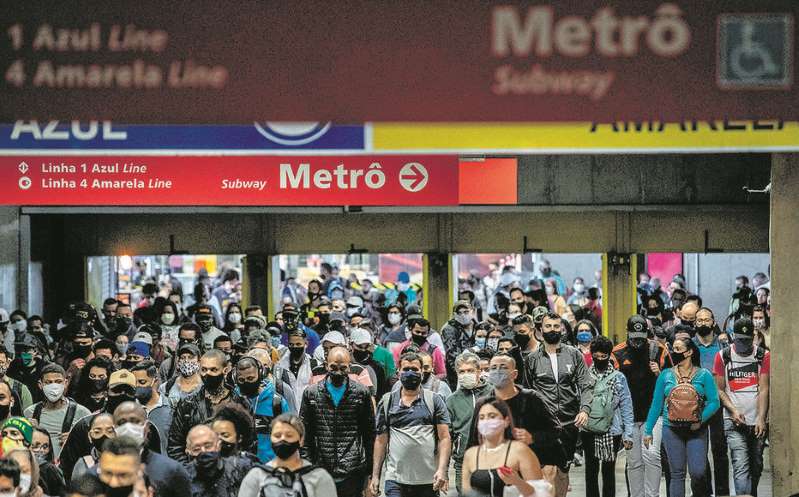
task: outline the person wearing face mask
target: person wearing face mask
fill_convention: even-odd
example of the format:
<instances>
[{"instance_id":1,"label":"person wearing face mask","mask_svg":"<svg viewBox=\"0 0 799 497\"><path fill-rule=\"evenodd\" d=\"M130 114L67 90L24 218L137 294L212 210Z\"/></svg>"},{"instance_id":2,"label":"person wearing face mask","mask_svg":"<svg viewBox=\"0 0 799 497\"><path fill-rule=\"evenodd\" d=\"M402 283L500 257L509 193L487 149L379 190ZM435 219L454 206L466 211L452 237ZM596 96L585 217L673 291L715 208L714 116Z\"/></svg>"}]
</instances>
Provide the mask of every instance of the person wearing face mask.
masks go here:
<instances>
[{"instance_id":1,"label":"person wearing face mask","mask_svg":"<svg viewBox=\"0 0 799 497\"><path fill-rule=\"evenodd\" d=\"M8 453L4 454L7 458L14 461L19 465L20 471L20 480L18 490L18 497L44 497L44 493L39 483L40 472L39 471L39 466L34 455L30 449L16 449Z\"/></svg>"},{"instance_id":2,"label":"person wearing face mask","mask_svg":"<svg viewBox=\"0 0 799 497\"><path fill-rule=\"evenodd\" d=\"M80 458L75 464L70 479L74 479L88 473L89 469L95 467L99 459L106 441L116 437L116 433L114 427L113 416L108 413L103 413L94 417L90 422L88 436L91 447L90 453Z\"/></svg>"},{"instance_id":3,"label":"person wearing face mask","mask_svg":"<svg viewBox=\"0 0 799 497\"><path fill-rule=\"evenodd\" d=\"M575 327L575 337L578 349L583 355L586 366L590 367L593 362L592 354L590 348L592 340L598 335L598 332L591 321L587 320L580 320Z\"/></svg>"},{"instance_id":4,"label":"person wearing face mask","mask_svg":"<svg viewBox=\"0 0 799 497\"><path fill-rule=\"evenodd\" d=\"M734 327L735 338L731 346L722 350L715 358L713 371L724 413L724 429L731 454L735 495L758 495L758 485L763 469L763 455L768 434L768 415L770 391L770 352L754 344L755 325L751 320L744 318L735 322Z\"/></svg>"},{"instance_id":5,"label":"person wearing face mask","mask_svg":"<svg viewBox=\"0 0 799 497\"><path fill-rule=\"evenodd\" d=\"M304 325L301 321L299 313L296 307L291 304L285 304L281 311L283 323L282 324L283 332L281 336L281 342L284 346L288 344L288 335L295 330L300 330L305 333L308 342L307 353L312 354L321 343L320 335L310 328Z\"/></svg>"},{"instance_id":6,"label":"person wearing face mask","mask_svg":"<svg viewBox=\"0 0 799 497\"><path fill-rule=\"evenodd\" d=\"M51 495L56 496L64 494L66 485L64 477L60 469L53 464L54 458L49 433L45 430L39 427L34 427L32 439L31 450L38 466L39 470L39 476L38 483L45 495Z\"/></svg>"},{"instance_id":7,"label":"person wearing face mask","mask_svg":"<svg viewBox=\"0 0 799 497\"><path fill-rule=\"evenodd\" d=\"M673 366L669 353L665 346L654 340L648 338L648 323L644 317L636 314L629 318L626 326L627 340L613 348L611 358L615 368L625 375L632 396L634 428L632 449L627 453L627 473L628 487L631 497L658 497L662 472L660 447L661 423L656 423L653 429L653 443L650 448L643 446L644 426L654 392L657 379L662 370Z\"/></svg>"},{"instance_id":8,"label":"person wearing face mask","mask_svg":"<svg viewBox=\"0 0 799 497\"><path fill-rule=\"evenodd\" d=\"M6 383L9 387L9 396L13 394L17 399L19 404L20 412L34 403L33 398L28 387L21 382L6 375L6 373L11 362L8 352L4 348L0 347L0 382ZM4 416L0 416L0 421L6 417Z\"/></svg>"},{"instance_id":9,"label":"person wearing face mask","mask_svg":"<svg viewBox=\"0 0 799 497\"><path fill-rule=\"evenodd\" d=\"M88 362L81 371L77 381L70 382L70 390L75 401L85 407L92 412L99 412L103 407L106 400L108 381L109 376L115 369L111 360L104 356L98 356Z\"/></svg>"},{"instance_id":10,"label":"person wearing face mask","mask_svg":"<svg viewBox=\"0 0 799 497\"><path fill-rule=\"evenodd\" d=\"M374 450L374 461L369 489L372 495L380 494L380 480L384 462L386 462L385 493L387 497L399 497L405 495L424 497L434 497L440 492L446 493L449 487L448 470L451 451L450 424L449 412L442 397L422 388L422 360L417 353L409 352L400 357L399 365L401 388L398 392L389 392L382 397L377 407L376 435Z\"/></svg>"},{"instance_id":11,"label":"person wearing face mask","mask_svg":"<svg viewBox=\"0 0 799 497\"><path fill-rule=\"evenodd\" d=\"M474 310L471 304L465 301L458 301L453 308L453 318L441 329L441 335L446 351L446 378L450 386L454 388L457 383L457 374L454 363L456 358L463 352L469 349L475 345L475 327Z\"/></svg>"},{"instance_id":12,"label":"person wearing face mask","mask_svg":"<svg viewBox=\"0 0 799 497\"><path fill-rule=\"evenodd\" d=\"M304 333L300 329L289 334L288 339L288 353L283 355L279 360L278 365L281 369L290 373L289 383L294 393L296 405L301 405L302 395L306 387L310 384L313 370L319 366L319 362L308 354L306 353L307 347L307 339Z\"/></svg>"},{"instance_id":13,"label":"person wearing face mask","mask_svg":"<svg viewBox=\"0 0 799 497\"><path fill-rule=\"evenodd\" d=\"M130 369L136 380L136 399L146 410L148 419L155 427L158 431L161 442L161 452L166 454L166 443L172 419L172 409L167 399L159 393L160 383L158 378L157 369L154 362L147 360L137 364Z\"/></svg>"},{"instance_id":14,"label":"person wearing face mask","mask_svg":"<svg viewBox=\"0 0 799 497\"><path fill-rule=\"evenodd\" d=\"M20 336L25 334L28 326L27 321L27 315L23 310L17 309L10 313L9 318L10 324L9 322L8 328L14 332L15 336Z\"/></svg>"},{"instance_id":15,"label":"person wearing face mask","mask_svg":"<svg viewBox=\"0 0 799 497\"><path fill-rule=\"evenodd\" d=\"M106 402L102 411L82 418L74 425L62 447L59 464L64 474L71 474L76 463L80 458L91 453L91 445L88 434L92 420L101 413L112 414L118 406L125 402L136 402L136 377L129 371L124 369L112 372L108 380L108 392ZM160 435L157 429L148 422L150 428L146 432L146 443L149 450L157 452L161 449Z\"/></svg>"},{"instance_id":16,"label":"person wearing face mask","mask_svg":"<svg viewBox=\"0 0 799 497\"><path fill-rule=\"evenodd\" d=\"M222 331L229 335L235 344L240 341L243 333L244 326L243 321L244 321L241 306L237 303L231 302L226 309Z\"/></svg>"},{"instance_id":17,"label":"person wearing face mask","mask_svg":"<svg viewBox=\"0 0 799 497\"><path fill-rule=\"evenodd\" d=\"M60 343L54 355L54 362L62 366L66 369L75 359L80 359L85 361L91 359L94 331L90 324L84 321L76 321L61 330L62 335L68 337L69 341Z\"/></svg>"},{"instance_id":18,"label":"person wearing face mask","mask_svg":"<svg viewBox=\"0 0 799 497\"><path fill-rule=\"evenodd\" d=\"M150 449L146 446L147 434L154 426L147 421L146 411L138 402L123 402L114 410L113 418L117 441L121 438L132 438L140 448L141 462L155 492L155 497L187 497L191 495L189 477L183 465L168 457ZM106 444L100 459L101 470L103 457L109 449ZM182 445L186 446L184 440Z\"/></svg>"},{"instance_id":19,"label":"person wearing face mask","mask_svg":"<svg viewBox=\"0 0 799 497\"><path fill-rule=\"evenodd\" d=\"M683 331L687 331L692 337L696 334L695 326L697 313L700 307L695 301L688 301L675 308L674 312L679 321L677 323L667 330L668 340L672 344L678 332Z\"/></svg>"},{"instance_id":20,"label":"person wearing face mask","mask_svg":"<svg viewBox=\"0 0 799 497\"><path fill-rule=\"evenodd\" d=\"M19 465L15 460L2 458L4 459L0 459L0 497L18 497L18 489L20 485L20 469Z\"/></svg>"},{"instance_id":21,"label":"person wearing face mask","mask_svg":"<svg viewBox=\"0 0 799 497\"><path fill-rule=\"evenodd\" d=\"M173 350L177 347L179 328L180 330L180 316L178 308L176 304L170 300L164 302L157 324L161 327L161 343L167 348Z\"/></svg>"},{"instance_id":22,"label":"person wearing face mask","mask_svg":"<svg viewBox=\"0 0 799 497\"><path fill-rule=\"evenodd\" d=\"M315 384L326 380L328 373L326 365L328 354L333 348L339 346L347 348L347 340L339 331L332 331L323 336L322 343L317 349L314 355L319 365L313 369L310 384ZM350 364L349 369L349 378L354 381L364 386L372 392L375 390L375 386L367 369L359 364Z\"/></svg>"},{"instance_id":23,"label":"person wearing face mask","mask_svg":"<svg viewBox=\"0 0 799 497\"><path fill-rule=\"evenodd\" d=\"M755 345L763 348L770 351L771 340L770 331L770 318L766 311L766 306L758 305L753 308L751 320L755 329Z\"/></svg>"},{"instance_id":24,"label":"person wearing face mask","mask_svg":"<svg viewBox=\"0 0 799 497\"><path fill-rule=\"evenodd\" d=\"M441 396L445 401L452 395L452 391L448 384L433 374L433 364L432 357L426 352L420 351L416 353L422 358L422 388L433 392ZM401 384L400 382L395 382L392 388L393 391L399 391Z\"/></svg>"},{"instance_id":25,"label":"person wearing face mask","mask_svg":"<svg viewBox=\"0 0 799 497\"><path fill-rule=\"evenodd\" d=\"M113 322L113 329L109 329L109 337L116 337L122 335L127 335L132 338L135 333L136 328L133 324L133 311L130 304L121 302L117 306L116 315Z\"/></svg>"},{"instance_id":26,"label":"person wearing face mask","mask_svg":"<svg viewBox=\"0 0 799 497\"><path fill-rule=\"evenodd\" d=\"M149 340L151 343L151 339L149 335L144 334L144 337L138 336L131 342L127 350L126 356L124 361L122 361L122 367L125 369L130 369L134 366L146 360L150 360L150 345L144 340Z\"/></svg>"},{"instance_id":27,"label":"person wearing face mask","mask_svg":"<svg viewBox=\"0 0 799 497\"><path fill-rule=\"evenodd\" d=\"M478 497L486 497L505 494L506 487L512 487L518 495L528 496L551 492L551 486L542 480L542 471L538 459L529 446L513 438L513 428L514 422L508 405L500 399L485 398L479 401L475 409L475 418L472 424L472 447L465 453L463 473L463 494Z\"/></svg>"},{"instance_id":28,"label":"person wearing face mask","mask_svg":"<svg viewBox=\"0 0 799 497\"><path fill-rule=\"evenodd\" d=\"M446 400L447 407L451 420L450 430L452 441L452 457L455 470L457 493L462 494L462 473L463 459L469 442L471 422L478 399L487 395L493 390L492 386L481 380L480 373L480 357L468 351L463 353L456 358L455 365L458 376L458 388Z\"/></svg>"},{"instance_id":29,"label":"person wearing face mask","mask_svg":"<svg viewBox=\"0 0 799 497\"><path fill-rule=\"evenodd\" d=\"M707 493L715 495L729 495L729 460L727 454L727 446L724 430L723 412L720 408L709 421L709 432L711 448L713 456L713 465L714 479L709 473L711 465L707 464L708 472L705 479L708 486ZM718 338L718 330L712 310L706 307L702 307L695 314L695 334L693 341L697 347L700 355L700 364L702 368L713 371L715 360L722 347ZM715 493L711 486L715 483Z\"/></svg>"},{"instance_id":30,"label":"person wearing face mask","mask_svg":"<svg viewBox=\"0 0 799 497\"><path fill-rule=\"evenodd\" d=\"M335 481L337 495L341 497L360 496L368 482L368 476L372 474L373 452L375 436L374 430L375 422L372 398L368 389L349 378L351 363L350 353L345 347L337 346L328 351L326 362L327 376L325 380L307 388L303 395L300 413L305 428L304 447L309 461L328 471Z\"/></svg>"},{"instance_id":31,"label":"person wearing face mask","mask_svg":"<svg viewBox=\"0 0 799 497\"><path fill-rule=\"evenodd\" d=\"M148 488L144 485L145 473L144 475L145 465L141 462L140 445L134 438L124 436L109 440L105 446L98 463L86 476L98 478L102 488L101 493L106 497L139 497L148 494Z\"/></svg>"},{"instance_id":32,"label":"person wearing face mask","mask_svg":"<svg viewBox=\"0 0 799 497\"><path fill-rule=\"evenodd\" d=\"M393 353L394 349L407 339L406 335L405 310L402 305L396 303L389 305L386 309L386 323L381 330L379 338L379 343Z\"/></svg>"},{"instance_id":33,"label":"person wearing face mask","mask_svg":"<svg viewBox=\"0 0 799 497\"><path fill-rule=\"evenodd\" d=\"M375 395L379 397L389 390L385 367L374 358L374 352L376 347L372 340L372 335L366 328L356 328L351 331L349 345L354 362L366 368L374 386Z\"/></svg>"},{"instance_id":34,"label":"person wearing face mask","mask_svg":"<svg viewBox=\"0 0 799 497\"><path fill-rule=\"evenodd\" d=\"M39 381L39 387L44 392L45 400L28 407L24 412L25 417L36 421L37 425L47 430L51 438L51 445L57 459L60 454L61 446L73 426L82 418L91 414L87 408L70 399L65 397L65 371L60 365L50 363L42 369L42 375Z\"/></svg>"},{"instance_id":35,"label":"person wearing face mask","mask_svg":"<svg viewBox=\"0 0 799 497\"><path fill-rule=\"evenodd\" d=\"M196 346L198 351L197 360L203 351L200 327L193 323L182 323L178 329L177 338L177 346L173 355L165 359L159 366L159 375L163 383L167 382L174 378L178 373L177 367L179 360L177 351L184 345L191 344Z\"/></svg>"},{"instance_id":36,"label":"person wearing face mask","mask_svg":"<svg viewBox=\"0 0 799 497\"><path fill-rule=\"evenodd\" d=\"M571 295L567 298L567 305L578 305L582 307L588 303L588 291L585 285L584 281L582 277L576 277L573 282Z\"/></svg>"},{"instance_id":37,"label":"person wearing face mask","mask_svg":"<svg viewBox=\"0 0 799 497\"><path fill-rule=\"evenodd\" d=\"M275 380L269 377L269 371L271 364L263 365L256 358L249 356L243 356L236 365L234 377L237 386L235 392L248 400L255 422L255 428L257 435L257 452L259 460L264 463L272 459L274 455L271 447L268 429L272 420L284 412L292 412L289 404L275 388Z\"/></svg>"},{"instance_id":38,"label":"person wearing face mask","mask_svg":"<svg viewBox=\"0 0 799 497\"><path fill-rule=\"evenodd\" d=\"M424 351L428 352L433 359L434 368L434 372L439 378L444 379L447 374L444 354L441 348L431 343L430 338L432 331L430 323L420 315L416 315L413 319L409 319L408 325L410 332L410 339L403 342L395 349L393 353L397 367L399 364L401 355L407 347L413 345Z\"/></svg>"},{"instance_id":39,"label":"person wearing face mask","mask_svg":"<svg viewBox=\"0 0 799 497\"><path fill-rule=\"evenodd\" d=\"M612 497L616 496L615 485L615 470L616 456L622 445L629 451L633 446L634 421L631 395L625 376L616 370L610 360L613 344L609 339L603 336L597 336L590 342L590 348L593 358L589 371L596 379L591 415L585 429L581 434L582 445L585 456L586 497L599 497L599 486L597 478L601 468L603 497Z\"/></svg>"},{"instance_id":40,"label":"person wearing face mask","mask_svg":"<svg viewBox=\"0 0 799 497\"><path fill-rule=\"evenodd\" d=\"M258 497L262 495L301 495L307 497L321 497L336 496L336 486L332 477L325 469L314 465L300 456L300 449L304 444L305 428L301 419L293 414L284 414L273 420L271 428L271 439L276 455L274 459L265 465L259 465L250 470L242 482L238 497Z\"/></svg>"},{"instance_id":41,"label":"person wearing face mask","mask_svg":"<svg viewBox=\"0 0 799 497\"><path fill-rule=\"evenodd\" d=\"M192 428L187 435L186 452L191 462L186 467L191 483L191 497L236 497L243 479L253 466L253 462L248 458L236 454L229 456L223 456L221 452L221 438L209 426L202 424Z\"/></svg>"},{"instance_id":42,"label":"person wearing face mask","mask_svg":"<svg viewBox=\"0 0 799 497\"><path fill-rule=\"evenodd\" d=\"M662 418L663 428L662 438L668 460L670 472L669 489L669 497L684 497L686 469L690 475L692 496L709 496L705 482L708 450L707 423L720 406L718 391L711 372L701 367L697 347L691 339L679 338L674 341L671 356L676 366L663 371L657 381L645 427L644 446L650 446L653 440L652 433L658 418ZM688 384L699 400L698 405L701 410L697 418L689 423L681 420L675 420L669 415L671 392L679 386L682 390Z\"/></svg>"},{"instance_id":43,"label":"person wearing face mask","mask_svg":"<svg viewBox=\"0 0 799 497\"><path fill-rule=\"evenodd\" d=\"M545 281L545 290L547 294L548 307L560 316L563 316L568 310L565 299L558 292L558 286L556 282L550 279Z\"/></svg>"},{"instance_id":44,"label":"person wearing face mask","mask_svg":"<svg viewBox=\"0 0 799 497\"><path fill-rule=\"evenodd\" d=\"M39 402L45 399L41 389L38 385L38 381L41 377L42 370L48 362L41 357L40 347L41 345L36 338L28 334L23 334L15 343L15 357L8 368L7 375L12 378L28 386L34 402Z\"/></svg>"},{"instance_id":45,"label":"person wearing face mask","mask_svg":"<svg viewBox=\"0 0 799 497\"><path fill-rule=\"evenodd\" d=\"M211 307L206 305L200 305L196 310L194 314L194 320L201 330L201 337L205 350L211 350L215 339L220 336L227 335L222 331L214 326L214 315Z\"/></svg>"},{"instance_id":46,"label":"person wearing face mask","mask_svg":"<svg viewBox=\"0 0 799 497\"><path fill-rule=\"evenodd\" d=\"M202 423L210 417L215 407L226 402L232 402L237 403L248 409L250 408L249 402L225 384L225 377L232 368L225 355L220 350L209 350L200 358L200 370L202 386L198 392L189 396L178 402L174 409L173 418L168 438L168 454L173 458L182 462L186 461L184 448L187 433L192 426Z\"/></svg>"},{"instance_id":47,"label":"person wearing face mask","mask_svg":"<svg viewBox=\"0 0 799 497\"><path fill-rule=\"evenodd\" d=\"M544 340L544 345L528 355L525 361L526 372L530 387L537 390L553 405L559 406L558 416L563 428L560 439L567 457L551 465L546 465L544 469L545 476L555 488L555 497L565 497L568 487L568 477L569 465L575 451L579 430L586 425L591 408L591 403L594 380L586 366L580 351L571 346L561 343L562 335L563 321L558 314L550 312L542 319L542 336Z\"/></svg>"}]
</instances>

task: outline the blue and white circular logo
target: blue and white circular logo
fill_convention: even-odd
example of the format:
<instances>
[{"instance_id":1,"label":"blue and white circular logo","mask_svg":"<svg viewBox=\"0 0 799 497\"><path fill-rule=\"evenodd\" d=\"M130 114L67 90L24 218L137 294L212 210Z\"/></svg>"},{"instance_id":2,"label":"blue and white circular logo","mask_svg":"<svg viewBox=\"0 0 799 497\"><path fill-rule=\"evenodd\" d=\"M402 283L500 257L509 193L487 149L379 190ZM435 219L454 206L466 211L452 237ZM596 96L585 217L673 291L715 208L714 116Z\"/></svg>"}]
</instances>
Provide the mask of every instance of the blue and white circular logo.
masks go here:
<instances>
[{"instance_id":1,"label":"blue and white circular logo","mask_svg":"<svg viewBox=\"0 0 799 497\"><path fill-rule=\"evenodd\" d=\"M264 123L255 122L254 125L257 131L266 138L275 143L286 146L298 146L308 144L320 138L331 128L331 122L262 122Z\"/></svg>"}]
</instances>

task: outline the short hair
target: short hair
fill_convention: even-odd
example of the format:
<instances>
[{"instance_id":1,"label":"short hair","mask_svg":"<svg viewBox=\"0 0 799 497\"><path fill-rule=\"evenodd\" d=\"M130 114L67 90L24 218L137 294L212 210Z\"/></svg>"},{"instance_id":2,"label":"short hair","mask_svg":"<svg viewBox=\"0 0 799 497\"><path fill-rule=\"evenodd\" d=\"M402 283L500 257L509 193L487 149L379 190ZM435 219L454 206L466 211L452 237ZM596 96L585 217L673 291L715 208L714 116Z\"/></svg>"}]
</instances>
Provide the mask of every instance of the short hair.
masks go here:
<instances>
[{"instance_id":1,"label":"short hair","mask_svg":"<svg viewBox=\"0 0 799 497\"><path fill-rule=\"evenodd\" d=\"M112 351L112 353L118 353L118 350L114 342L106 338L102 338L93 345L93 349L96 353L97 350L108 349Z\"/></svg>"},{"instance_id":2,"label":"short hair","mask_svg":"<svg viewBox=\"0 0 799 497\"><path fill-rule=\"evenodd\" d=\"M288 334L288 338L295 337L299 337L303 339L307 339L307 335L304 330L297 329L289 333Z\"/></svg>"},{"instance_id":3,"label":"short hair","mask_svg":"<svg viewBox=\"0 0 799 497\"><path fill-rule=\"evenodd\" d=\"M93 496L102 495L105 490L98 476L90 473L85 473L72 479L67 486L66 494L71 495L76 494L88 496Z\"/></svg>"},{"instance_id":4,"label":"short hair","mask_svg":"<svg viewBox=\"0 0 799 497\"><path fill-rule=\"evenodd\" d=\"M224 334L216 337L213 342L213 345L216 345L221 342L231 342L232 344L233 340L228 335Z\"/></svg>"},{"instance_id":5,"label":"short hair","mask_svg":"<svg viewBox=\"0 0 799 497\"><path fill-rule=\"evenodd\" d=\"M516 343L515 343L514 339L513 339L509 337L505 336L500 338L499 338L497 342L497 346L499 346L500 343L509 342L513 345L511 346L515 346Z\"/></svg>"},{"instance_id":6,"label":"short hair","mask_svg":"<svg viewBox=\"0 0 799 497\"><path fill-rule=\"evenodd\" d=\"M139 461L141 449L140 443L133 438L128 436L119 436L117 437L108 439L103 446L102 451L118 456L128 455L133 456Z\"/></svg>"},{"instance_id":7,"label":"short hair","mask_svg":"<svg viewBox=\"0 0 799 497\"><path fill-rule=\"evenodd\" d=\"M608 354L612 353L613 346L613 342L608 338L602 335L598 335L591 340L590 347L590 351L592 354L596 352Z\"/></svg>"},{"instance_id":8,"label":"short hair","mask_svg":"<svg viewBox=\"0 0 799 497\"><path fill-rule=\"evenodd\" d=\"M468 363L474 365L478 370L479 368L480 357L469 351L465 351L456 357L454 365L456 370L462 365Z\"/></svg>"},{"instance_id":9,"label":"short hair","mask_svg":"<svg viewBox=\"0 0 799 497\"><path fill-rule=\"evenodd\" d=\"M556 313L552 311L549 311L543 316L542 321L543 323L543 319L547 319L556 320L560 322L562 322L562 320L561 316Z\"/></svg>"},{"instance_id":10,"label":"short hair","mask_svg":"<svg viewBox=\"0 0 799 497\"><path fill-rule=\"evenodd\" d=\"M0 476L8 477L13 481L14 487L18 487L20 482L20 469L19 465L15 460L8 458L0 459Z\"/></svg>"},{"instance_id":11,"label":"short hair","mask_svg":"<svg viewBox=\"0 0 799 497\"><path fill-rule=\"evenodd\" d=\"M419 354L415 352L404 352L400 358L399 365L403 362L418 362L421 368L422 364L423 366L422 360Z\"/></svg>"},{"instance_id":12,"label":"short hair","mask_svg":"<svg viewBox=\"0 0 799 497\"><path fill-rule=\"evenodd\" d=\"M500 358L503 360L509 361L512 366L513 370L518 370L518 366L516 362L516 360L513 356L506 352L498 352L489 360L492 360L496 358Z\"/></svg>"},{"instance_id":13,"label":"short hair","mask_svg":"<svg viewBox=\"0 0 799 497\"><path fill-rule=\"evenodd\" d=\"M293 427L298 433L301 439L304 438L305 433L305 429L303 421L296 415L289 413L284 413L277 417L272 420L270 427L270 432L274 429L275 425L279 423L287 424Z\"/></svg>"},{"instance_id":14,"label":"short hair","mask_svg":"<svg viewBox=\"0 0 799 497\"><path fill-rule=\"evenodd\" d=\"M240 446L246 449L251 446L255 439L255 427L253 418L249 411L241 405L231 402L226 402L221 404L215 409L214 414L209 423L211 424L216 421L227 421L233 424L241 441Z\"/></svg>"},{"instance_id":15,"label":"short hair","mask_svg":"<svg viewBox=\"0 0 799 497\"><path fill-rule=\"evenodd\" d=\"M203 358L210 359L214 359L220 362L223 366L227 366L229 363L228 357L224 353L219 350L215 349L210 349L212 350L207 351L202 355L201 359Z\"/></svg>"},{"instance_id":16,"label":"short hair","mask_svg":"<svg viewBox=\"0 0 799 497\"><path fill-rule=\"evenodd\" d=\"M740 275L735 278L737 280L741 280L744 284L748 284L749 282L749 278L745 275Z\"/></svg>"},{"instance_id":17,"label":"short hair","mask_svg":"<svg viewBox=\"0 0 799 497\"><path fill-rule=\"evenodd\" d=\"M196 324L192 322L188 322L181 325L178 330L178 336L180 333L180 331L186 330L190 330L194 331L196 337L201 335L201 331L200 327Z\"/></svg>"},{"instance_id":18,"label":"short hair","mask_svg":"<svg viewBox=\"0 0 799 497\"><path fill-rule=\"evenodd\" d=\"M66 378L66 373L63 367L55 363L47 363L42 369L38 379L42 379L46 374L59 374Z\"/></svg>"},{"instance_id":19,"label":"short hair","mask_svg":"<svg viewBox=\"0 0 799 497\"><path fill-rule=\"evenodd\" d=\"M103 307L110 305L118 305L118 303L117 299L113 298L106 298L103 302Z\"/></svg>"},{"instance_id":20,"label":"short hair","mask_svg":"<svg viewBox=\"0 0 799 497\"><path fill-rule=\"evenodd\" d=\"M158 374L158 369L155 364L152 360L145 360L138 363L129 369L131 372L142 371L146 371L148 378L155 378Z\"/></svg>"},{"instance_id":21,"label":"short hair","mask_svg":"<svg viewBox=\"0 0 799 497\"><path fill-rule=\"evenodd\" d=\"M516 317L512 320L512 326L527 325L534 328L534 323L532 318L533 317L527 314L523 314Z\"/></svg>"},{"instance_id":22,"label":"short hair","mask_svg":"<svg viewBox=\"0 0 799 497\"><path fill-rule=\"evenodd\" d=\"M223 274L221 279L222 283L239 279L239 275L237 271L234 269L227 269Z\"/></svg>"},{"instance_id":23,"label":"short hair","mask_svg":"<svg viewBox=\"0 0 799 497\"><path fill-rule=\"evenodd\" d=\"M248 305L244 310L245 314L258 311L262 312L262 309L260 305Z\"/></svg>"}]
</instances>

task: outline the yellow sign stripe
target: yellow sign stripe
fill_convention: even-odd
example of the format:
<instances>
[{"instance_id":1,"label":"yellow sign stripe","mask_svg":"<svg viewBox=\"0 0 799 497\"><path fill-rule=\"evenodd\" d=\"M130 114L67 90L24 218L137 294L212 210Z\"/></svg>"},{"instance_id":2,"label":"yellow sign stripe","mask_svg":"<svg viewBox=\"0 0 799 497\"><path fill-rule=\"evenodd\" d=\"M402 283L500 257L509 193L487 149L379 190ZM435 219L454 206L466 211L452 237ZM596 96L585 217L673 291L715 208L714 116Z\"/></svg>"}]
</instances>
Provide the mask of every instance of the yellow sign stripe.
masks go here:
<instances>
[{"instance_id":1,"label":"yellow sign stripe","mask_svg":"<svg viewBox=\"0 0 799 497\"><path fill-rule=\"evenodd\" d=\"M557 149L588 150L663 149L686 150L719 149L739 150L744 149L799 149L799 122L785 122L780 130L776 121L735 120L725 123L721 121L711 123L704 121L685 123L682 128L679 123L666 123L662 125L658 122L638 124L640 131L633 122L615 124L600 124L592 131L592 123L372 123L374 151L426 150L540 150ZM755 129L766 126L771 129Z\"/></svg>"}]
</instances>

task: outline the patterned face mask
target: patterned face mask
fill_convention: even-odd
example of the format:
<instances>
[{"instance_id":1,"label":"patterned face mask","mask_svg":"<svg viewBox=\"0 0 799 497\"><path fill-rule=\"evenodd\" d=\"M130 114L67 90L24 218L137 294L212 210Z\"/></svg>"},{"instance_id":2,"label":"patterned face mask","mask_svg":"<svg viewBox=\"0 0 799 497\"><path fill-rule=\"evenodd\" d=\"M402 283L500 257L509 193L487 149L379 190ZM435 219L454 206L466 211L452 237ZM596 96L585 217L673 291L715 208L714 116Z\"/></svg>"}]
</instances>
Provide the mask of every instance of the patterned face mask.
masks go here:
<instances>
[{"instance_id":1,"label":"patterned face mask","mask_svg":"<svg viewBox=\"0 0 799 497\"><path fill-rule=\"evenodd\" d=\"M192 376L198 372L200 368L200 366L198 362L191 360L180 360L177 365L177 368L182 377L188 377Z\"/></svg>"}]
</instances>

